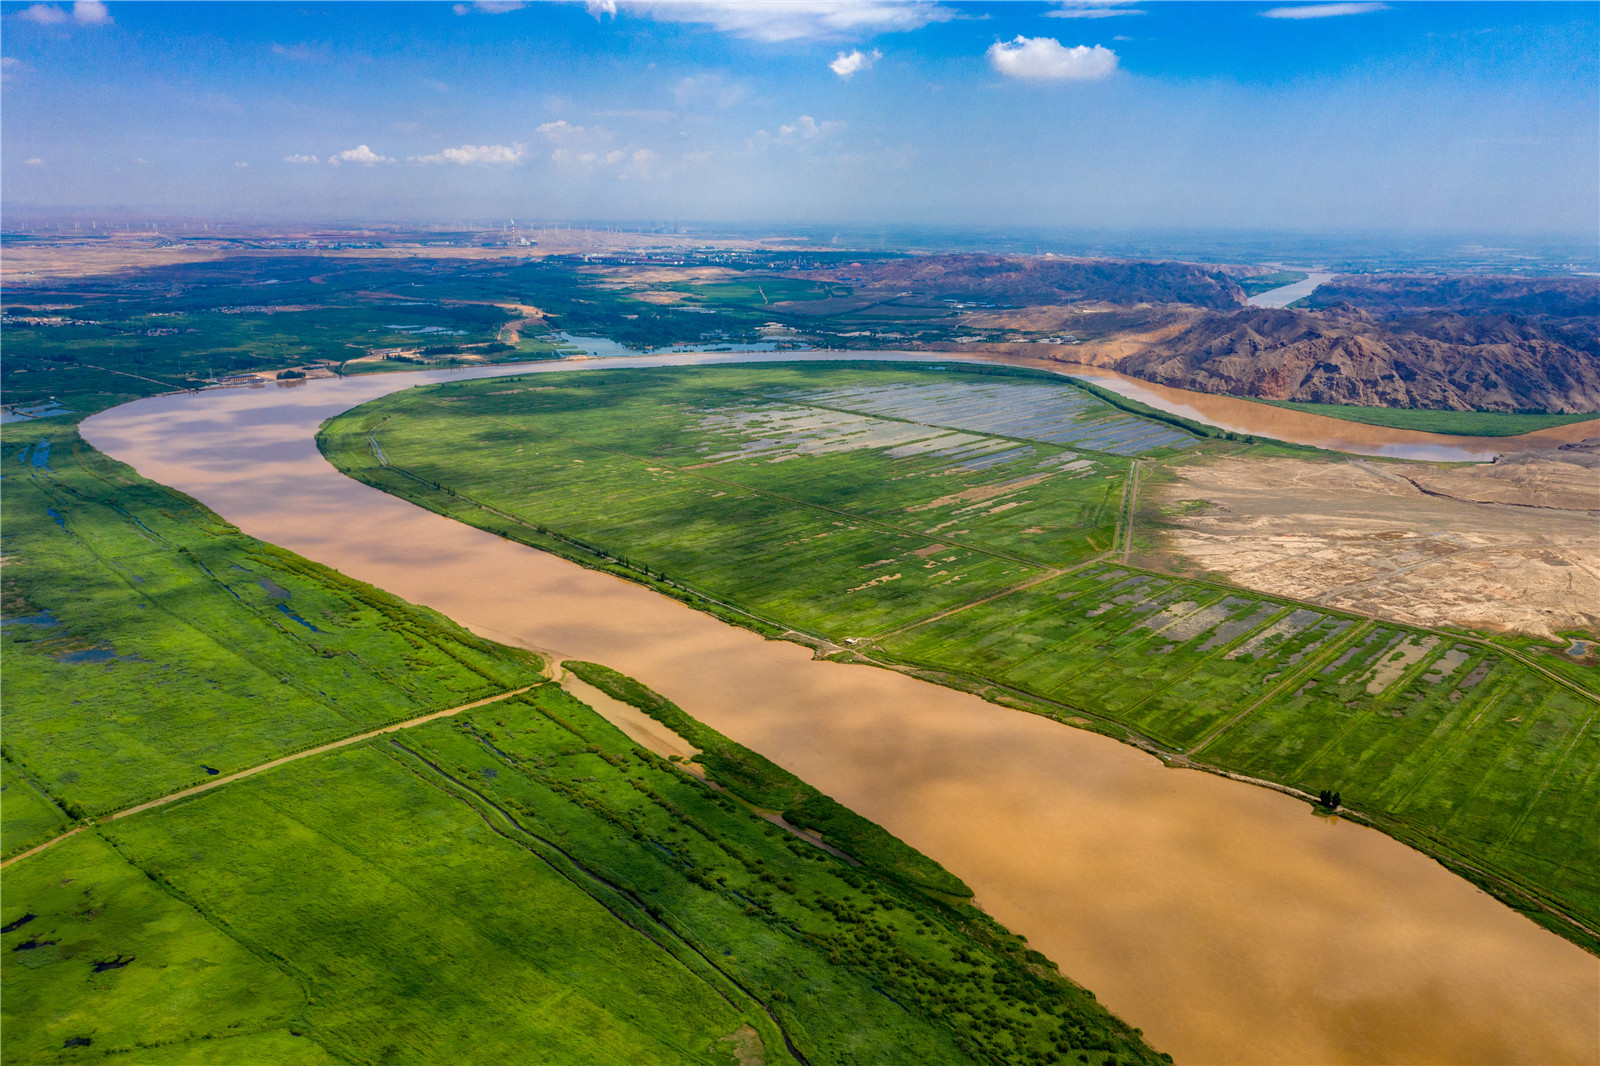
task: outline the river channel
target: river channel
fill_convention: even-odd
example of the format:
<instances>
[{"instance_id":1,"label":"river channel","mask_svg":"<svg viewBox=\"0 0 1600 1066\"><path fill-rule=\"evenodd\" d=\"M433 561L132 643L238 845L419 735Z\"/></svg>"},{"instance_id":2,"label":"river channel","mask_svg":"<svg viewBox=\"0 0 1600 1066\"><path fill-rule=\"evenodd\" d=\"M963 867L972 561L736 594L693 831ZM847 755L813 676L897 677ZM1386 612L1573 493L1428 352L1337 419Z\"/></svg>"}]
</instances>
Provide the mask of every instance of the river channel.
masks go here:
<instances>
[{"instance_id":1,"label":"river channel","mask_svg":"<svg viewBox=\"0 0 1600 1066\"><path fill-rule=\"evenodd\" d=\"M461 377L646 365L793 360L786 353L592 361L297 382L294 388L228 389L144 399L88 419L82 433L95 447L202 501L249 533L437 610L487 637L555 654L600 661L640 679L714 727L764 754L937 859L974 887L979 903L1182 1063L1600 1063L1600 960L1528 921L1432 861L1371 829L1313 815L1307 805L1271 791L1196 772L1171 769L1133 747L884 670L817 661L800 645L763 639L635 585L432 514L340 475L316 451L313 434L324 420L359 403L413 385Z\"/></svg>"}]
</instances>

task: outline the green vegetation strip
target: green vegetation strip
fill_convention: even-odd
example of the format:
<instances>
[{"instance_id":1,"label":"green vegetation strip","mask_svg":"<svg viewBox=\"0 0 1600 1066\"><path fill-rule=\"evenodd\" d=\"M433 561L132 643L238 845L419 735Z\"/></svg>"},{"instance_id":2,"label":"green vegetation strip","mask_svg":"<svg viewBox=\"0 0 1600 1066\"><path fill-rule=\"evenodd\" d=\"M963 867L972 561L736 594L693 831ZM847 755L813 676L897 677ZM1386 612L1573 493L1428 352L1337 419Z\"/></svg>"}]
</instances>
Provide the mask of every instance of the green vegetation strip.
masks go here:
<instances>
[{"instance_id":1,"label":"green vegetation strip","mask_svg":"<svg viewBox=\"0 0 1600 1066\"><path fill-rule=\"evenodd\" d=\"M1600 731L1595 730L1595 667L1560 661L1542 647L1365 620L1324 608L1103 561L1116 540L1128 460L1085 451L1090 468L1039 477L1062 459L1048 445L983 468L856 441L850 447L781 432L749 414L839 390L994 379L956 369L779 368L682 370L454 385L393 395L332 420L319 442L345 472L433 509L594 566L626 558L616 572L667 590L691 589L738 625L757 614L766 633L802 630L848 650L839 655L915 669L928 678L1144 743L1178 761L1284 787L1304 796L1338 791L1347 811L1428 852L1530 915L1593 949L1600 941ZM1170 459L1145 456L1141 475L1159 479ZM1239 442L1200 441L1198 451L1239 450ZM379 466L367 437L379 441L392 466Z\"/></svg>"},{"instance_id":2,"label":"green vegetation strip","mask_svg":"<svg viewBox=\"0 0 1600 1066\"><path fill-rule=\"evenodd\" d=\"M834 801L764 757L733 742L715 730L698 722L670 701L640 683L600 664L569 660L562 665L583 680L616 699L639 708L702 751L696 760L704 764L708 778L756 807L780 812L789 823L818 832L826 841L882 874L896 878L909 886L960 899L969 899L973 892L954 875L877 826Z\"/></svg>"},{"instance_id":3,"label":"green vegetation strip","mask_svg":"<svg viewBox=\"0 0 1600 1066\"><path fill-rule=\"evenodd\" d=\"M506 1059L633 1063L800 1061L815 1063L1158 1063L1161 1057L1044 959L969 904L920 889L872 864L856 867L769 824L727 795L639 747L556 685L544 684L528 694L314 757L82 834L8 871L0 971L5 983L5 1063L249 1061L446 1062ZM718 750L732 778L792 792L806 787L769 774L757 757L725 741ZM865 854L888 843L886 869L922 859L867 822L853 838ZM637 684L597 667L587 672L637 696ZM678 711L677 728L704 729Z\"/></svg>"},{"instance_id":4,"label":"green vegetation strip","mask_svg":"<svg viewBox=\"0 0 1600 1066\"><path fill-rule=\"evenodd\" d=\"M1515 436L1550 428L1600 419L1600 413L1560 414L1537 412L1514 412L1452 411L1391 408L1271 400L1243 397L1263 404L1369 425L1450 435L1493 437ZM1600 434L1600 423L1594 429Z\"/></svg>"}]
</instances>

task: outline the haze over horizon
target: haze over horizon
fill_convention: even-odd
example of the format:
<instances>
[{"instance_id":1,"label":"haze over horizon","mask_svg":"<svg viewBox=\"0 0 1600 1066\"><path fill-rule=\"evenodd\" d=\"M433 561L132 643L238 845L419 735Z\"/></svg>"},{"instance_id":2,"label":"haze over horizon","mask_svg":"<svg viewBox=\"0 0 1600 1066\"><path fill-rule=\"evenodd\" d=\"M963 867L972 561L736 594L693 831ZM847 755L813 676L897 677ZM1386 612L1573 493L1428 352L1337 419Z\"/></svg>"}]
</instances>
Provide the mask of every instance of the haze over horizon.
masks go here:
<instances>
[{"instance_id":1,"label":"haze over horizon","mask_svg":"<svg viewBox=\"0 0 1600 1066\"><path fill-rule=\"evenodd\" d=\"M190 6L88 2L3 4L6 123L1 154L6 211L115 208L192 216L322 219L582 218L594 220L682 219L832 225L1123 227L1545 234L1592 242L1600 216L1600 10L1591 4L1205 4L718 3L211 5L202 23Z\"/></svg>"}]
</instances>

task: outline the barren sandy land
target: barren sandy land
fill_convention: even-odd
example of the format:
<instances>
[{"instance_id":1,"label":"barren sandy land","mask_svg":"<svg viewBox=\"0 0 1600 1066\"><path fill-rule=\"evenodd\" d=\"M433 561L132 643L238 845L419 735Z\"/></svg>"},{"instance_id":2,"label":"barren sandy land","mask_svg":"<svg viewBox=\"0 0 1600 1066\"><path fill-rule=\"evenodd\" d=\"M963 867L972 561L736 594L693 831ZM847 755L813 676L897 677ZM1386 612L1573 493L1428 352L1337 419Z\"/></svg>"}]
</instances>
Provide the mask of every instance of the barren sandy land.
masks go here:
<instances>
[{"instance_id":1,"label":"barren sandy land","mask_svg":"<svg viewBox=\"0 0 1600 1066\"><path fill-rule=\"evenodd\" d=\"M1470 467L1274 459L1228 459L1176 468L1174 481L1149 490L1175 527L1165 535L1164 550L1247 587L1418 624L1452 624L1549 636L1560 630L1600 630L1600 478L1593 451L1520 456L1491 465Z\"/></svg>"}]
</instances>

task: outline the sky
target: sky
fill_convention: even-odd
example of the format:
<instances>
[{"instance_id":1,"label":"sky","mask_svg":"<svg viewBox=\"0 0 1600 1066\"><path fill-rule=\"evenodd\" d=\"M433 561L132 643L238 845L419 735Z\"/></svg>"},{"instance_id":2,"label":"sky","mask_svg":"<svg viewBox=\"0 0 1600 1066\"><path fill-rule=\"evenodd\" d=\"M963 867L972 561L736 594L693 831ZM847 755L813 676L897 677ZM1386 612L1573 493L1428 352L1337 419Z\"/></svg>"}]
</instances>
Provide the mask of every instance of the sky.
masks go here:
<instances>
[{"instance_id":1,"label":"sky","mask_svg":"<svg viewBox=\"0 0 1600 1066\"><path fill-rule=\"evenodd\" d=\"M523 220L840 225L1238 228L1298 232L1540 233L1591 242L1600 226L1600 5L1592 3L975 3L941 2L381 3L189 3L52 1L0 4L4 123L0 135L0 204L7 213L124 211L243 220Z\"/></svg>"}]
</instances>

